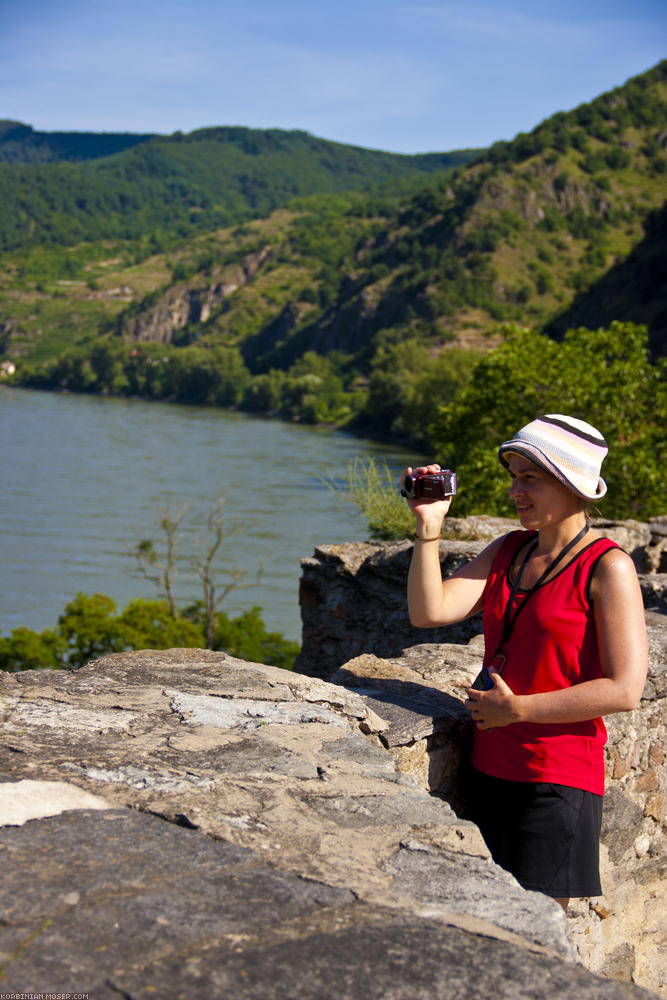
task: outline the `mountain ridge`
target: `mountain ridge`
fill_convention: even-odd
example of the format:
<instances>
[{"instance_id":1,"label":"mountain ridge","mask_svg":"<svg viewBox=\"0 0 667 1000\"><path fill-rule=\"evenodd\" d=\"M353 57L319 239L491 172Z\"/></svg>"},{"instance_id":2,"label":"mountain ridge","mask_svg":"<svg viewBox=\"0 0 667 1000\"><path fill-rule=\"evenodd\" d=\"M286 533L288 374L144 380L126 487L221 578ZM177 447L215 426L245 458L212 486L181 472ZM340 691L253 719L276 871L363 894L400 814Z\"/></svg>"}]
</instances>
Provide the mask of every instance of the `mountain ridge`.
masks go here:
<instances>
[{"instance_id":1,"label":"mountain ridge","mask_svg":"<svg viewBox=\"0 0 667 1000\"><path fill-rule=\"evenodd\" d=\"M108 132L96 133L77 131L44 131L36 130L30 125L16 120L0 119L0 163L20 163L24 164L67 161L76 162L108 156L153 138L156 134L148 133Z\"/></svg>"},{"instance_id":2,"label":"mountain ridge","mask_svg":"<svg viewBox=\"0 0 667 1000\"><path fill-rule=\"evenodd\" d=\"M442 160L458 153L478 155L484 147L449 151L432 151L416 153L396 153L376 147L367 147L316 136L304 129L259 128L237 125L217 125L201 127L186 133L179 130L172 133L136 133L123 131L39 130L24 122L12 119L0 119L0 163L20 163L24 164L67 161L76 162L91 159L99 159L150 141L191 143L208 140L231 143L256 155L266 152L269 145L290 138L341 149L359 150L371 154L379 154L399 160L420 162L429 171L434 163L442 167Z\"/></svg>"},{"instance_id":3,"label":"mountain ridge","mask_svg":"<svg viewBox=\"0 0 667 1000\"><path fill-rule=\"evenodd\" d=\"M65 245L104 238L138 238L160 232L162 241L182 241L196 233L264 216L296 197L358 189L415 187L427 173L450 170L477 157L479 149L409 156L331 142L298 130L259 130L233 126L202 129L189 134L136 136L85 134L36 133L27 126L0 130L0 157L12 155L14 162L0 162L0 252L47 245ZM54 159L40 161L37 157L41 148ZM83 158L74 158L75 148Z\"/></svg>"}]
</instances>

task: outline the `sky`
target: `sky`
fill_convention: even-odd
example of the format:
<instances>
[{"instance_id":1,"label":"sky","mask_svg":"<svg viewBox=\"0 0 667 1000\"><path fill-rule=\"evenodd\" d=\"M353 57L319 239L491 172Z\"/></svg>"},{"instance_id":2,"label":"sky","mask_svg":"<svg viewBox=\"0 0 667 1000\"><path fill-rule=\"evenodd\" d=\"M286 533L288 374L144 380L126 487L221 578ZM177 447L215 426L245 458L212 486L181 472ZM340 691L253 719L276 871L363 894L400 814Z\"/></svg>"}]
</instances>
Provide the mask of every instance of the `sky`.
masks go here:
<instances>
[{"instance_id":1,"label":"sky","mask_svg":"<svg viewBox=\"0 0 667 1000\"><path fill-rule=\"evenodd\" d=\"M438 151L484 146L529 130L557 111L573 108L643 72L667 56L667 4L662 0L524 0L449 2L427 0L186 0L0 0L0 118L16 119L43 131L154 132L166 134L217 125L299 129L339 142L402 153Z\"/></svg>"}]
</instances>

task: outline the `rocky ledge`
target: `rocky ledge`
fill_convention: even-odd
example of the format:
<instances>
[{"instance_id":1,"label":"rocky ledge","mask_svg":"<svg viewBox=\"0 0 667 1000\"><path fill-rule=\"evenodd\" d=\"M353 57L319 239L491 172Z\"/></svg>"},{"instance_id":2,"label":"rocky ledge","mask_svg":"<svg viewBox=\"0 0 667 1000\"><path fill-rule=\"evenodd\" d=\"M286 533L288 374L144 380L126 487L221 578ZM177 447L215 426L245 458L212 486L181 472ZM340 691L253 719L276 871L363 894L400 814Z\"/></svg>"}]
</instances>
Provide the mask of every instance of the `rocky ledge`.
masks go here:
<instances>
[{"instance_id":1,"label":"rocky ledge","mask_svg":"<svg viewBox=\"0 0 667 1000\"><path fill-rule=\"evenodd\" d=\"M406 584L413 545L412 541L334 544L317 546L313 556L301 561L300 600L302 623L302 649L296 669L327 679L342 664L365 652L384 657L400 656L404 648L425 642L464 643L482 632L481 615L447 627L425 631L411 626L407 617ZM667 515L648 522L593 520L593 527L614 540L632 556L638 572L646 609L664 615L667 611ZM517 520L485 516L472 516L465 518L446 518L448 536L440 541L440 559L443 575L449 574L477 555L492 539L520 526Z\"/></svg>"},{"instance_id":2,"label":"rocky ledge","mask_svg":"<svg viewBox=\"0 0 667 1000\"><path fill-rule=\"evenodd\" d=\"M356 662L334 683L201 650L123 653L98 660L78 672L32 671L0 677L0 843L4 859L0 898L0 985L7 992L83 992L94 998L206 998L417 1000L436 997L614 1000L656 996L640 986L597 976L581 964L562 910L548 898L526 891L490 861L479 833L405 766L412 746L459 726L461 705L447 691L422 693L425 667L366 693L367 664ZM474 669L474 646L462 658Z\"/></svg>"}]
</instances>

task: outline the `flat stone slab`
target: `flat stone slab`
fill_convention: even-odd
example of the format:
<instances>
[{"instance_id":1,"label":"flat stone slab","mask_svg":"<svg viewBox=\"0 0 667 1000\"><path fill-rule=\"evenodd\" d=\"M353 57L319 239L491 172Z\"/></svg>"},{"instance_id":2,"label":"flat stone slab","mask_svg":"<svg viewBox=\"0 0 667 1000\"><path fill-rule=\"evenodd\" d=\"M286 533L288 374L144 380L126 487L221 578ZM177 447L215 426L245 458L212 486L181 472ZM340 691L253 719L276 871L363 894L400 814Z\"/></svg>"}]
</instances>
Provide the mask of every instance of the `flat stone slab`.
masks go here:
<instances>
[{"instance_id":1,"label":"flat stone slab","mask_svg":"<svg viewBox=\"0 0 667 1000\"><path fill-rule=\"evenodd\" d=\"M347 722L330 709L291 699L285 702L241 698L233 699L165 691L170 698L170 709L187 720L199 725L210 725L223 729L253 729L270 723L280 725L303 725L316 722L348 729Z\"/></svg>"},{"instance_id":2,"label":"flat stone slab","mask_svg":"<svg viewBox=\"0 0 667 1000\"><path fill-rule=\"evenodd\" d=\"M97 993L110 977L154 968L164 962L177 961L219 942L246 936L257 942L271 925L297 920L312 910L351 905L355 898L350 892L267 869L252 852L131 810L104 812L73 812L18 828L6 827L0 832L0 846L7 866L0 887L0 945L4 970L3 991L73 991Z\"/></svg>"},{"instance_id":3,"label":"flat stone slab","mask_svg":"<svg viewBox=\"0 0 667 1000\"><path fill-rule=\"evenodd\" d=\"M268 868L257 853L132 810L91 811L83 810L0 830L0 845L6 865L0 887L0 963L3 992L87 992L94 998L203 998L249 997L290 998L446 997L487 998L491 981L494 996L551 1000L572 990L584 1000L610 1000L649 996L644 990L597 979L545 949L529 950L517 934L489 938L483 922L458 927L450 915L368 905L349 891Z\"/></svg>"},{"instance_id":4,"label":"flat stone slab","mask_svg":"<svg viewBox=\"0 0 667 1000\"><path fill-rule=\"evenodd\" d=\"M272 927L262 942L249 947L245 941L234 948L217 946L184 962L164 965L146 972L114 975L109 981L114 999L119 995L137 1000L174 995L173 984L178 981L182 996L192 1000L235 997L245 1000L320 1000L337 997L347 1000L428 1000L438 997L456 1000L552 1000L556 997L576 997L580 1000L616 1000L655 996L635 987L590 977L582 968L564 965L553 957L527 962L522 947L478 937L472 943L467 932L429 919L413 921L392 910L365 912L360 906L348 913L319 914L299 926L300 935L292 937Z\"/></svg>"}]
</instances>

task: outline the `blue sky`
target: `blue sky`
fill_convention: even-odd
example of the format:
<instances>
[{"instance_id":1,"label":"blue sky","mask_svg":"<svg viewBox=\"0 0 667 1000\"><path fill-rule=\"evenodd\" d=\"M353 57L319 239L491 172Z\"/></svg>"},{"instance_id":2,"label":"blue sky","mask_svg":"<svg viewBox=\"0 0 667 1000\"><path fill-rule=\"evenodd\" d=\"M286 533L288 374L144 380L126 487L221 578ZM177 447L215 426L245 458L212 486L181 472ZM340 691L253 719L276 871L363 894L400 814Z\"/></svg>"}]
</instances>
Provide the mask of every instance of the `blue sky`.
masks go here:
<instances>
[{"instance_id":1,"label":"blue sky","mask_svg":"<svg viewBox=\"0 0 667 1000\"><path fill-rule=\"evenodd\" d=\"M486 145L530 129L556 111L572 108L648 69L667 55L667 6L663 0L563 0L559 3L530 0L439 2L435 0L247 0L243 3L205 0L0 0L0 117L18 119L42 130L169 132L223 124L304 129L321 137L368 147L411 153Z\"/></svg>"}]
</instances>

